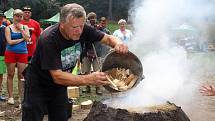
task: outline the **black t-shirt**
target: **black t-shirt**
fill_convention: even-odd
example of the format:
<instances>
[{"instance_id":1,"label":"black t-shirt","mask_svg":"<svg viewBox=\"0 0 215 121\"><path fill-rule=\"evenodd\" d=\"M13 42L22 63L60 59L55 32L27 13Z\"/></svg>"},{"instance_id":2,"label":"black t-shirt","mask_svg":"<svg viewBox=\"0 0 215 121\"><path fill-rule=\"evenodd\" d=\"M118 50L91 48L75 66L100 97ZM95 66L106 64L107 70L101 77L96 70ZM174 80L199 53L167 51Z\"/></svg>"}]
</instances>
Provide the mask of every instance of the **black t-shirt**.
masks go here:
<instances>
[{"instance_id":1,"label":"black t-shirt","mask_svg":"<svg viewBox=\"0 0 215 121\"><path fill-rule=\"evenodd\" d=\"M59 69L65 71L69 71L73 69L75 65L77 60L82 52L84 43L92 43L95 41L99 41L103 38L104 34L101 32L87 25L84 26L83 32L79 40L74 41L72 40L66 40L62 35L59 30L59 24L55 24L55 25L48 27L41 35L38 41L36 50L33 56L31 63L27 69L26 70L25 77L28 81L29 78L33 83L38 84L45 87L56 86L61 86L54 83L49 71L50 70L57 70Z\"/></svg>"}]
</instances>

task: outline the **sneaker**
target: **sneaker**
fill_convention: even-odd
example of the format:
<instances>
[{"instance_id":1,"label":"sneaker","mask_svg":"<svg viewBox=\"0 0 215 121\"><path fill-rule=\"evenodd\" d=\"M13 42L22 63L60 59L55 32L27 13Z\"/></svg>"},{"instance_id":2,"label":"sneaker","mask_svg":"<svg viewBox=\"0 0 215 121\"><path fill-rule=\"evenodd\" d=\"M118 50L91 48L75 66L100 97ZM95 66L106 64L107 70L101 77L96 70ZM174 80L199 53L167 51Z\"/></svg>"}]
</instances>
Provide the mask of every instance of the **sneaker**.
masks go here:
<instances>
[{"instance_id":1,"label":"sneaker","mask_svg":"<svg viewBox=\"0 0 215 121\"><path fill-rule=\"evenodd\" d=\"M102 95L102 91L101 91L100 87L96 87L96 94L98 95Z\"/></svg>"},{"instance_id":2,"label":"sneaker","mask_svg":"<svg viewBox=\"0 0 215 121\"><path fill-rule=\"evenodd\" d=\"M6 98L5 97L0 95L0 101L6 101Z\"/></svg>"},{"instance_id":3,"label":"sneaker","mask_svg":"<svg viewBox=\"0 0 215 121\"><path fill-rule=\"evenodd\" d=\"M85 93L90 93L91 91L91 90L90 86L86 86L86 88L83 88L82 92Z\"/></svg>"},{"instance_id":4,"label":"sneaker","mask_svg":"<svg viewBox=\"0 0 215 121\"><path fill-rule=\"evenodd\" d=\"M8 99L7 103L12 105L15 104L14 100L15 99L11 97L9 98Z\"/></svg>"},{"instance_id":5,"label":"sneaker","mask_svg":"<svg viewBox=\"0 0 215 121\"><path fill-rule=\"evenodd\" d=\"M22 103L22 99L20 98L18 98L18 102L21 103Z\"/></svg>"}]
</instances>

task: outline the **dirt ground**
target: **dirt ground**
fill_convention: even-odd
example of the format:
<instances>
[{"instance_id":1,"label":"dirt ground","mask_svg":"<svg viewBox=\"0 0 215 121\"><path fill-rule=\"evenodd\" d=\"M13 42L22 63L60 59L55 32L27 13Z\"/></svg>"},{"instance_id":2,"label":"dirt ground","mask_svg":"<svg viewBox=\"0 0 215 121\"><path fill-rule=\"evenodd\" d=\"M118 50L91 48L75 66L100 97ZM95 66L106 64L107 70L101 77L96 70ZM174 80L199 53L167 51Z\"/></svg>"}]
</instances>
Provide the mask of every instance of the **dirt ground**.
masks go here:
<instances>
[{"instance_id":1,"label":"dirt ground","mask_svg":"<svg viewBox=\"0 0 215 121\"><path fill-rule=\"evenodd\" d=\"M16 97L15 100L15 105L10 105L5 102L0 101L0 121L21 121L21 110L20 106L18 102L18 97ZM103 94L102 96L98 95L96 95L95 90L94 88L91 88L91 93L80 93L80 99L75 101L75 103L79 103L85 100L86 100L90 99L94 101L95 100L100 100L109 96L108 92L103 89L102 89ZM90 111L90 109L76 109L72 111L72 117L67 121L83 121L83 120L87 115ZM48 121L47 115L45 115L43 121ZM5 112L4 113L2 116L1 112Z\"/></svg>"},{"instance_id":2,"label":"dirt ground","mask_svg":"<svg viewBox=\"0 0 215 121\"><path fill-rule=\"evenodd\" d=\"M17 103L14 105L9 105L4 102L0 102L0 107L1 111L4 111L5 113L5 115L4 116L0 116L0 121L21 121L21 111L19 107L19 104ZM90 109L84 109L86 110L80 109L76 109L78 110L73 110L72 114L72 118L69 119L69 121L83 121L83 120L87 115L89 113ZM48 119L46 115L45 114L44 121L48 121Z\"/></svg>"}]
</instances>

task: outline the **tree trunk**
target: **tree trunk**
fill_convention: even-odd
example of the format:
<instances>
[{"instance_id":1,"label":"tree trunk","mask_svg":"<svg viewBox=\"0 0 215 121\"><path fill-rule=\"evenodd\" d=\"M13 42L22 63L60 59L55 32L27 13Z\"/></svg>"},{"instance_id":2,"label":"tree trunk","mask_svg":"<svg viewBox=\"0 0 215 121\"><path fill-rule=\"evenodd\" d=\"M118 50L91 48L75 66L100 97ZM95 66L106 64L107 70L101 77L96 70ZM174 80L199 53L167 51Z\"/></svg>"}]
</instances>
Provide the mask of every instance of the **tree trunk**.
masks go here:
<instances>
[{"instance_id":1,"label":"tree trunk","mask_svg":"<svg viewBox=\"0 0 215 121\"><path fill-rule=\"evenodd\" d=\"M135 109L129 110L123 109L119 109L113 108L101 103L102 102L94 102L94 103L89 114L88 115L84 120L85 121L190 121L186 114L185 114L181 108L171 103L169 103L162 105L146 108ZM142 111L137 111L137 110L141 110Z\"/></svg>"},{"instance_id":2,"label":"tree trunk","mask_svg":"<svg viewBox=\"0 0 215 121\"><path fill-rule=\"evenodd\" d=\"M113 19L112 14L112 0L109 0L109 4L108 13L108 19L111 20Z\"/></svg>"}]
</instances>

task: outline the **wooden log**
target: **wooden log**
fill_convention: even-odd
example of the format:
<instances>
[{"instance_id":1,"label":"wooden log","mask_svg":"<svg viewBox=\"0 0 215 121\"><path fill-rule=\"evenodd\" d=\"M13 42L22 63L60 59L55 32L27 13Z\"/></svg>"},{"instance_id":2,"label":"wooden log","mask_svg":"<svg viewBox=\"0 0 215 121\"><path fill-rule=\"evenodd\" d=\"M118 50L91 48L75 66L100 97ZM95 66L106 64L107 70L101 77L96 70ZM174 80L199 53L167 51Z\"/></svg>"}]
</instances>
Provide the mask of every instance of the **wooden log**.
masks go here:
<instances>
[{"instance_id":1,"label":"wooden log","mask_svg":"<svg viewBox=\"0 0 215 121\"><path fill-rule=\"evenodd\" d=\"M120 87L124 87L125 86L125 82L121 80L120 81L119 80L117 84L116 82L117 87L119 88Z\"/></svg>"},{"instance_id":2,"label":"wooden log","mask_svg":"<svg viewBox=\"0 0 215 121\"><path fill-rule=\"evenodd\" d=\"M114 89L118 90L118 88L116 84L110 79L109 75L106 75L107 80L109 81L111 85Z\"/></svg>"},{"instance_id":3,"label":"wooden log","mask_svg":"<svg viewBox=\"0 0 215 121\"><path fill-rule=\"evenodd\" d=\"M135 76L132 81L128 84L128 89L132 88L136 82L138 78L139 77Z\"/></svg>"},{"instance_id":4,"label":"wooden log","mask_svg":"<svg viewBox=\"0 0 215 121\"><path fill-rule=\"evenodd\" d=\"M129 88L126 84L125 86L118 87L120 91L125 91Z\"/></svg>"},{"instance_id":5,"label":"wooden log","mask_svg":"<svg viewBox=\"0 0 215 121\"><path fill-rule=\"evenodd\" d=\"M73 105L73 109L72 107L73 110L77 110L81 108L81 106L79 105Z\"/></svg>"},{"instance_id":6,"label":"wooden log","mask_svg":"<svg viewBox=\"0 0 215 121\"><path fill-rule=\"evenodd\" d=\"M0 111L0 117L5 117L5 111Z\"/></svg>"},{"instance_id":7,"label":"wooden log","mask_svg":"<svg viewBox=\"0 0 215 121\"><path fill-rule=\"evenodd\" d=\"M93 103L92 100L88 100L81 103L81 109L90 109Z\"/></svg>"},{"instance_id":8,"label":"wooden log","mask_svg":"<svg viewBox=\"0 0 215 121\"><path fill-rule=\"evenodd\" d=\"M129 85L129 84L135 77L135 75L134 74L130 74L128 78L126 78L125 83L125 85Z\"/></svg>"},{"instance_id":9,"label":"wooden log","mask_svg":"<svg viewBox=\"0 0 215 121\"><path fill-rule=\"evenodd\" d=\"M79 98L80 94L79 89L79 87L74 87L76 86L72 87L67 87L68 98L72 99L77 98Z\"/></svg>"},{"instance_id":10,"label":"wooden log","mask_svg":"<svg viewBox=\"0 0 215 121\"><path fill-rule=\"evenodd\" d=\"M114 78L116 78L117 70L117 68L114 68L110 70L109 75L110 75Z\"/></svg>"}]
</instances>

